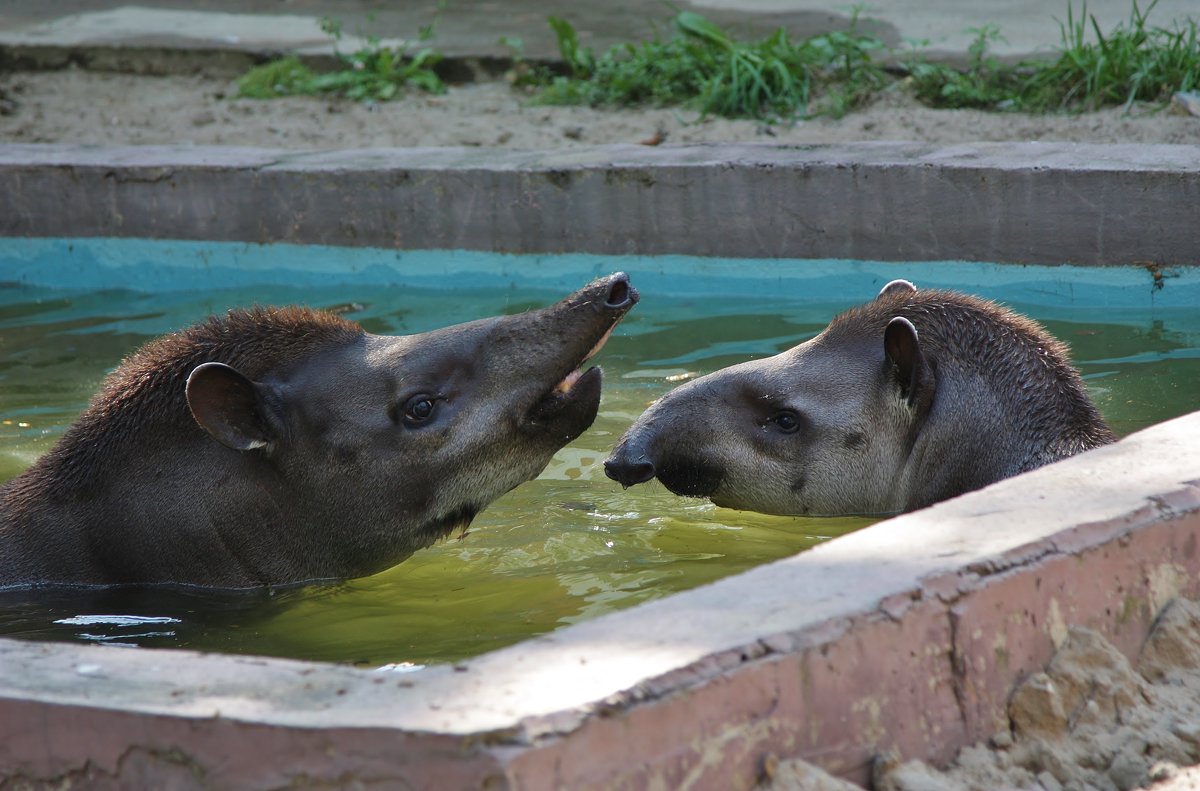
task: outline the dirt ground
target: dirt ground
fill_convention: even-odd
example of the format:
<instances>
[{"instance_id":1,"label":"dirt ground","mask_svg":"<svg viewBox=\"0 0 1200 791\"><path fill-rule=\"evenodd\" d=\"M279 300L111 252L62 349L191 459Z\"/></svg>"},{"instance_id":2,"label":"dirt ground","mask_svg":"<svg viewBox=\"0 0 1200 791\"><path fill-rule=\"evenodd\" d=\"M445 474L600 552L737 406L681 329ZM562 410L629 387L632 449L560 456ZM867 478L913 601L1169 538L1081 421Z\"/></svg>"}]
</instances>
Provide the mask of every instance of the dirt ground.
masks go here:
<instances>
[{"instance_id":1,"label":"dirt ground","mask_svg":"<svg viewBox=\"0 0 1200 791\"><path fill-rule=\"evenodd\" d=\"M952 766L942 772L915 761L905 763L884 759L875 767L875 791L992 791L996 789L1027 789L1031 791L1128 791L1136 788L1157 791L1200 791L1200 692L1200 605L1178 598L1167 605L1133 665L1096 631L1073 627L1044 672L1032 674L1014 689L1007 708L1010 728L993 736L988 742L963 749ZM774 765L762 791L852 791L857 788L800 761L784 761Z\"/></svg>"},{"instance_id":2,"label":"dirt ground","mask_svg":"<svg viewBox=\"0 0 1200 791\"><path fill-rule=\"evenodd\" d=\"M693 112L670 109L605 110L539 106L503 81L455 86L444 96L414 94L397 101L373 105L323 99L293 98L263 101L234 98L237 91L231 80L196 76L155 77L71 70L54 72L0 74L0 143L179 144L296 148L471 146L540 150L546 148L618 143L678 144L716 142L835 143L853 141L916 141L940 144L986 141L1062 141L1104 143L1200 143L1200 118L1140 106L1127 113L1117 108L1075 116L1007 114L925 108L898 89L839 120L817 119L788 125L700 118Z\"/></svg>"}]
</instances>

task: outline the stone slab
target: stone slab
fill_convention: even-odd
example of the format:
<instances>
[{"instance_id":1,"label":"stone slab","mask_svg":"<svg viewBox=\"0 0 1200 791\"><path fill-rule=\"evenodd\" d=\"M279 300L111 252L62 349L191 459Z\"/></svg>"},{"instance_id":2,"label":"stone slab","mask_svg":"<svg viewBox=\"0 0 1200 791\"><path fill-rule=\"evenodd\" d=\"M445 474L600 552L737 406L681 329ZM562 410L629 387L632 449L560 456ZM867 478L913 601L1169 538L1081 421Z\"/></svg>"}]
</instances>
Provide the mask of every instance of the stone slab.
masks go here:
<instances>
[{"instance_id":1,"label":"stone slab","mask_svg":"<svg viewBox=\"0 0 1200 791\"><path fill-rule=\"evenodd\" d=\"M340 20L344 29L343 50L352 51L369 33L392 43L414 39L422 27L434 24L433 44L453 59L507 58L512 54L500 38L521 38L525 56L538 59L558 58L558 47L545 18L552 15L565 17L576 27L582 44L601 51L612 45L671 34L667 24L675 9L698 11L743 38L762 38L781 26L798 39L851 26L852 8L811 0L685 0L667 7L630 0L605 0L564 6L551 0L508 0L501 9L493 0L457 0L438 13L435 4L382 4L368 0L306 0L301 3L272 0L210 0L201 5L183 0L149 0L118 6L99 0L8 0L0 9L0 47L28 55L40 50L48 66L65 61L110 68L121 63L120 58L96 61L97 50L126 51L125 67L136 71L168 67L170 56L202 51L214 54L246 53L259 58L278 52L329 52L331 40L319 28L323 16ZM975 37L974 29L994 24L1003 36L992 43L991 51L1008 58L1043 56L1061 43L1059 21L1065 21L1066 6L1048 6L1039 0L1011 0L1002 3L896 0L862 7L857 27L880 38L891 47L902 48L916 42L938 54L962 60ZM1123 0L1090 0L1086 8L1105 32L1129 20L1131 5ZM1158 0L1150 24L1166 27L1195 13L1191 0Z\"/></svg>"}]
</instances>

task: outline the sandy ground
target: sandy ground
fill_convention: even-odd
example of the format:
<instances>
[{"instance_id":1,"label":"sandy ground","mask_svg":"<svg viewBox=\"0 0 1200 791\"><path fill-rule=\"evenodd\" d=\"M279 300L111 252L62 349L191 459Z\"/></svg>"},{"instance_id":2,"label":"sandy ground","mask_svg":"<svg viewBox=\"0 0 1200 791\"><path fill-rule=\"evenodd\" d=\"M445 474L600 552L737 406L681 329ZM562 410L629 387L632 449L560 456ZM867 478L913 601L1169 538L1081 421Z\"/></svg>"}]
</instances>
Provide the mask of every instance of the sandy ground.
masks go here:
<instances>
[{"instance_id":1,"label":"sandy ground","mask_svg":"<svg viewBox=\"0 0 1200 791\"><path fill-rule=\"evenodd\" d=\"M1010 729L993 736L988 742L963 749L951 767L941 772L920 762L880 761L874 783L875 791L991 791L995 789L1028 789L1032 791L1127 791L1132 788L1159 791L1200 791L1200 692L1200 605L1178 598L1165 607L1134 666L1097 632L1074 627L1044 672L1033 674L1014 689L1008 708ZM857 788L800 761L785 761L772 767L772 778L763 786L770 791L852 791Z\"/></svg>"},{"instance_id":2,"label":"sandy ground","mask_svg":"<svg viewBox=\"0 0 1200 791\"><path fill-rule=\"evenodd\" d=\"M746 141L789 143L824 143L879 140L948 143L986 141L1063 141L1109 143L1200 143L1200 118L1140 107L1127 114L1118 109L1073 116L1006 114L928 109L897 90L839 120L819 119L787 125L699 118L692 112L668 109L611 110L540 106L502 82L455 86L444 96L413 95L377 106L325 99L296 98L262 101L233 98L237 91L230 80L205 77L154 77L69 70L57 72L0 74L0 143L183 144L297 148L447 146L488 146L510 149L537 149L615 143L663 142L667 144Z\"/></svg>"}]
</instances>

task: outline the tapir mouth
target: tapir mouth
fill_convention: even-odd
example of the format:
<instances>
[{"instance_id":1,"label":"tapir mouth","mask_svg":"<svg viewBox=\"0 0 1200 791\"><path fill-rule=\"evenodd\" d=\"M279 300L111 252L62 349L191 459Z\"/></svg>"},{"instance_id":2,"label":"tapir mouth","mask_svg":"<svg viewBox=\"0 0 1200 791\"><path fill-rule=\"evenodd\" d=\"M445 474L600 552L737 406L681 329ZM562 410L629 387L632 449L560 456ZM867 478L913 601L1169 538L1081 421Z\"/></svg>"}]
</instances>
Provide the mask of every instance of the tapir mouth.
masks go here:
<instances>
[{"instance_id":1,"label":"tapir mouth","mask_svg":"<svg viewBox=\"0 0 1200 791\"><path fill-rule=\"evenodd\" d=\"M583 367L587 361L599 351L610 336L615 326L615 322L589 352L555 385L533 405L528 414L528 421L533 424L544 422L564 411L575 402L594 402L595 408L598 408L602 378L602 368L592 367L584 371ZM594 409L588 421L589 426L594 417Z\"/></svg>"},{"instance_id":2,"label":"tapir mouth","mask_svg":"<svg viewBox=\"0 0 1200 791\"><path fill-rule=\"evenodd\" d=\"M551 392L536 402L528 413L528 424L535 425L546 422L567 411L576 404L586 407L591 403L598 409L602 376L602 370L598 367L593 367L582 373L578 367L562 381L571 383L564 388L562 383L554 388ZM594 418L594 412L588 420L588 425Z\"/></svg>"},{"instance_id":3,"label":"tapir mouth","mask_svg":"<svg viewBox=\"0 0 1200 791\"><path fill-rule=\"evenodd\" d=\"M712 496L720 486L724 477L724 472L720 467L700 461L671 458L664 461L657 471L657 477L669 491L679 496L704 498Z\"/></svg>"},{"instance_id":4,"label":"tapir mouth","mask_svg":"<svg viewBox=\"0 0 1200 791\"><path fill-rule=\"evenodd\" d=\"M585 374L582 369L583 365L600 351L611 336L620 319L618 318L601 337L573 369L556 385L552 388L547 398L552 398L556 396L566 396L570 394L575 386ZM587 373L597 369L589 369Z\"/></svg>"},{"instance_id":5,"label":"tapir mouth","mask_svg":"<svg viewBox=\"0 0 1200 791\"><path fill-rule=\"evenodd\" d=\"M568 413L580 413L569 430L572 439L589 426L594 419L599 405L602 371L598 366L584 370L584 365L602 349L625 314L638 302L639 295L622 272L608 279L603 292L579 306L590 305L609 316L608 325L590 347L550 389L537 399L528 412L526 422L530 425L544 424Z\"/></svg>"}]
</instances>

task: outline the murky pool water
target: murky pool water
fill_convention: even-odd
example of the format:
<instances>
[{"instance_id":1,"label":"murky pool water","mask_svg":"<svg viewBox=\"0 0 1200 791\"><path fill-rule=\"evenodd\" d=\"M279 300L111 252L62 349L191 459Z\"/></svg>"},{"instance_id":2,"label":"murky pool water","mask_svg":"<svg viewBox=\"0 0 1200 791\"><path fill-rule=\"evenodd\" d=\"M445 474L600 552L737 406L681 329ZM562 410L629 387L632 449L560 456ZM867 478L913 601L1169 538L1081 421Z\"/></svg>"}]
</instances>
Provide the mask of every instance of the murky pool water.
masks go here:
<instances>
[{"instance_id":1,"label":"murky pool water","mask_svg":"<svg viewBox=\"0 0 1200 791\"><path fill-rule=\"evenodd\" d=\"M37 639L89 641L115 645L165 646L367 664L447 662L503 646L577 621L695 586L807 548L867 524L866 520L778 518L720 509L701 501L676 498L656 483L625 491L605 477L600 464L620 433L649 403L683 379L743 360L775 353L817 333L837 311L870 297L870 293L847 293L844 299L660 295L643 287L643 299L595 361L607 372L600 415L592 429L558 454L540 479L518 488L485 510L467 531L371 578L267 593L224 595L201 591L8 592L0 596L0 634ZM120 290L83 293L16 285L0 288L0 481L14 476L56 440L118 360L149 338L235 305L301 303L339 310L377 334L418 332L458 321L549 304L570 290L506 288L443 291L358 285L304 290L279 286L152 294ZM1069 343L1102 411L1121 435L1200 407L1200 335L1193 310L1050 310L1016 302L1012 306L1042 320L1053 333Z\"/></svg>"}]
</instances>

